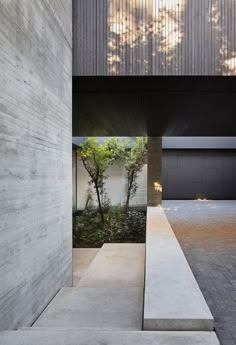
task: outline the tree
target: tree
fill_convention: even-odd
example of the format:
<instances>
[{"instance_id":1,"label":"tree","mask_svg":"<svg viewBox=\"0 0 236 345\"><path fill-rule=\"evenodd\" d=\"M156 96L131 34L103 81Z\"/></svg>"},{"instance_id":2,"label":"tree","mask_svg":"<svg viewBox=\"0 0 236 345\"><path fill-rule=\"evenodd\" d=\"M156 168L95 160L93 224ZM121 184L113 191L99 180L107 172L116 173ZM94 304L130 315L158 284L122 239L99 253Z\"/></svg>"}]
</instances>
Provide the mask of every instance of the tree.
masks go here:
<instances>
[{"instance_id":1,"label":"tree","mask_svg":"<svg viewBox=\"0 0 236 345\"><path fill-rule=\"evenodd\" d=\"M89 175L91 179L88 183L93 184L96 193L98 204L98 208L101 218L102 223L104 223L104 214L102 202L102 195L104 191L104 186L106 177L105 172L113 163L116 157L116 149L117 139L113 138L108 140L105 140L103 144L99 144L97 139L93 137L88 137L84 143L80 144L78 151L81 157L83 164Z\"/></svg>"},{"instance_id":2,"label":"tree","mask_svg":"<svg viewBox=\"0 0 236 345\"><path fill-rule=\"evenodd\" d=\"M122 149L123 154L121 155L127 175L126 176L126 192L125 211L127 212L129 208L130 199L134 197L136 193L138 187L137 182L138 174L142 169L145 162L147 151L147 139L142 137L137 137L133 146L132 145L130 149L127 144L126 147Z\"/></svg>"}]
</instances>

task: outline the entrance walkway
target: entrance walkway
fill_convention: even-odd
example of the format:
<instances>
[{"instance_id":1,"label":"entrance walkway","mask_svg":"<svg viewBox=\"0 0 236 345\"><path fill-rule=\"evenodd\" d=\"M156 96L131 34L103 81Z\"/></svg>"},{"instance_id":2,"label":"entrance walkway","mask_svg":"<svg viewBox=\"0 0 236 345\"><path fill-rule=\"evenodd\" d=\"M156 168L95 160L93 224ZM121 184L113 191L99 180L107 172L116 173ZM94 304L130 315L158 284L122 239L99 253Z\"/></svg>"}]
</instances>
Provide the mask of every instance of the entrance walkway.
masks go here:
<instances>
[{"instance_id":1,"label":"entrance walkway","mask_svg":"<svg viewBox=\"0 0 236 345\"><path fill-rule=\"evenodd\" d=\"M14 331L0 333L0 345L105 345L200 345L220 345L214 332L202 331L142 331L143 306L144 265L145 261L145 244L106 244L98 251L88 249L75 253L74 260L75 288L62 288L53 300L32 327L25 328Z\"/></svg>"},{"instance_id":2,"label":"entrance walkway","mask_svg":"<svg viewBox=\"0 0 236 345\"><path fill-rule=\"evenodd\" d=\"M216 331L223 345L236 345L236 201L164 201L163 206L169 221L174 231L200 287L215 319L215 325Z\"/></svg>"}]
</instances>

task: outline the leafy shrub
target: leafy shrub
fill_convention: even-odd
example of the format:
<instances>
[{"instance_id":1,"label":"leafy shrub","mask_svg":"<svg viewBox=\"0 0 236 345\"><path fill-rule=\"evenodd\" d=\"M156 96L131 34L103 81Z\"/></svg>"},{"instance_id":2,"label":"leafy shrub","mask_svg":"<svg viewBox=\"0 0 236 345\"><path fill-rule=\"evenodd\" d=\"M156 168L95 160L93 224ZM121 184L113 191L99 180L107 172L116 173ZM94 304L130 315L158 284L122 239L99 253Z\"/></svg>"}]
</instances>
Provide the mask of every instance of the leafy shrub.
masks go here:
<instances>
[{"instance_id":1,"label":"leafy shrub","mask_svg":"<svg viewBox=\"0 0 236 345\"><path fill-rule=\"evenodd\" d=\"M145 242L146 218L145 212L132 210L125 212L124 208L120 207L110 207L104 215L104 223L101 222L101 217L96 209L86 209L78 215L74 216L73 221L73 233L74 247L101 247L105 243L141 243Z\"/></svg>"}]
</instances>

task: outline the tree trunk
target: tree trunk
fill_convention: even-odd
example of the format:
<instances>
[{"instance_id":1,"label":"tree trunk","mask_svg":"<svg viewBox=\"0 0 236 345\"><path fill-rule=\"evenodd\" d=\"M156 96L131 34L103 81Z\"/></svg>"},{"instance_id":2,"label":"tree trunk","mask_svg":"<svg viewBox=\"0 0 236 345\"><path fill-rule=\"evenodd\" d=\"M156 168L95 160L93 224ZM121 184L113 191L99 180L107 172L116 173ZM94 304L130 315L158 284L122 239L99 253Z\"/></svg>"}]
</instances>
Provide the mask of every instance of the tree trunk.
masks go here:
<instances>
[{"instance_id":1,"label":"tree trunk","mask_svg":"<svg viewBox=\"0 0 236 345\"><path fill-rule=\"evenodd\" d=\"M132 187L133 183L133 174L132 172L131 177L132 178L128 179L128 185L127 196L125 206L125 212L127 213L129 208L129 204L131 192Z\"/></svg>"},{"instance_id":2,"label":"tree trunk","mask_svg":"<svg viewBox=\"0 0 236 345\"><path fill-rule=\"evenodd\" d=\"M99 189L96 183L95 184L95 188L97 196L98 202L98 207L101 218L102 223L104 223L104 217L101 201L100 196Z\"/></svg>"}]
</instances>

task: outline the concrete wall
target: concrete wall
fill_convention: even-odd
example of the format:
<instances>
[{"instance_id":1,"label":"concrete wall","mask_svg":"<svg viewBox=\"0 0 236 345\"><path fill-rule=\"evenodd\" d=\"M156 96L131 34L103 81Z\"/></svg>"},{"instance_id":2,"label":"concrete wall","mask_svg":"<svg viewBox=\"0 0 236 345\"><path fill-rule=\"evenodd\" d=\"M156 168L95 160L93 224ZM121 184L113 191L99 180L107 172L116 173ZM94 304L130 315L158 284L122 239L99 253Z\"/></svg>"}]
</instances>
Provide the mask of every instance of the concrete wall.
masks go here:
<instances>
[{"instance_id":1,"label":"concrete wall","mask_svg":"<svg viewBox=\"0 0 236 345\"><path fill-rule=\"evenodd\" d=\"M108 169L107 174L109 177L106 182L106 191L111 201L112 205L123 204L125 199L125 170L120 162L116 162L112 167ZM85 169L81 160L78 155L77 162L77 209L84 209L86 202L88 194L88 187L89 175ZM130 205L139 207L146 206L147 202L147 164L145 164L139 176L138 181L139 188L138 189L135 197L131 200ZM92 185L90 188L93 192L92 196L93 198L93 205L96 205L96 197ZM73 183L73 189L75 194L75 186Z\"/></svg>"},{"instance_id":2,"label":"concrete wall","mask_svg":"<svg viewBox=\"0 0 236 345\"><path fill-rule=\"evenodd\" d=\"M0 261L0 330L30 325L39 315L61 287L72 284L72 242L71 219L72 200L71 185L71 138L72 134L71 105L71 76L72 72L71 55L71 1L31 0L2 0L0 4L0 69L1 73L0 94Z\"/></svg>"},{"instance_id":3,"label":"concrete wall","mask_svg":"<svg viewBox=\"0 0 236 345\"><path fill-rule=\"evenodd\" d=\"M90 0L74 0L74 59L73 74L77 76L82 75L236 75L236 51L235 28L236 5L234 0Z\"/></svg>"},{"instance_id":4,"label":"concrete wall","mask_svg":"<svg viewBox=\"0 0 236 345\"><path fill-rule=\"evenodd\" d=\"M162 172L163 186L163 199L194 199L198 198L217 199L236 199L236 150L215 150L188 149L186 150L177 149L173 150L163 150L163 168Z\"/></svg>"}]
</instances>

